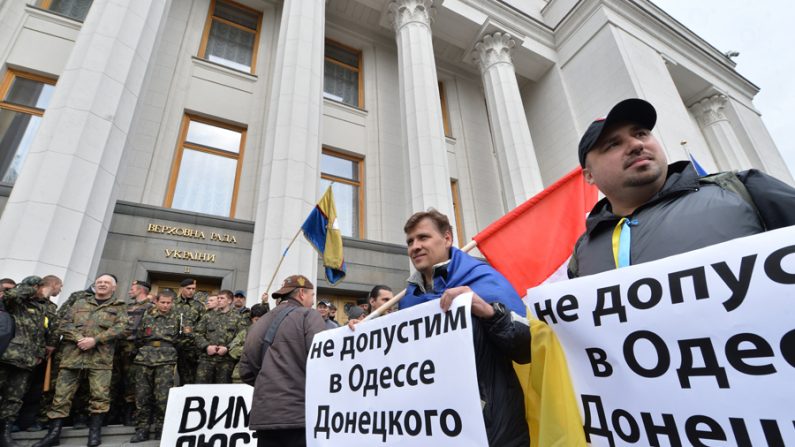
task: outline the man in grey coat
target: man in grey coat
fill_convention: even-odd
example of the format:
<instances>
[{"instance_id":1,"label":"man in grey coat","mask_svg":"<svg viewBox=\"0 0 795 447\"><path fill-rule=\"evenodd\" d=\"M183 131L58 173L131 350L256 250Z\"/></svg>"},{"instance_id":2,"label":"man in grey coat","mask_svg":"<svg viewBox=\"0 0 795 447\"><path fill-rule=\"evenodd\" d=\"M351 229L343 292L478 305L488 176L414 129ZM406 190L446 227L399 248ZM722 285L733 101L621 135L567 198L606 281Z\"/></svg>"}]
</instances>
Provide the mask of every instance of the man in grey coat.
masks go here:
<instances>
[{"instance_id":1,"label":"man in grey coat","mask_svg":"<svg viewBox=\"0 0 795 447\"><path fill-rule=\"evenodd\" d=\"M651 133L658 117L652 104L640 99L627 99L614 106L605 119L596 120L587 129L579 144L579 158L586 181L597 186L606 197L595 205L586 222L586 230L576 244L568 270L569 277L578 277L654 260L742 237L795 224L795 189L774 178L755 170L699 176L690 162L676 162L669 165L662 147Z\"/></svg>"},{"instance_id":2,"label":"man in grey coat","mask_svg":"<svg viewBox=\"0 0 795 447\"><path fill-rule=\"evenodd\" d=\"M258 320L249 329L239 367L241 380L254 387L253 400L249 428L257 431L258 447L305 446L305 387L307 358L314 335L324 330L325 326L323 319L317 311L311 308L315 296L313 284L303 275L293 275L285 279L280 289L272 294L273 299L281 300L277 307Z\"/></svg>"}]
</instances>

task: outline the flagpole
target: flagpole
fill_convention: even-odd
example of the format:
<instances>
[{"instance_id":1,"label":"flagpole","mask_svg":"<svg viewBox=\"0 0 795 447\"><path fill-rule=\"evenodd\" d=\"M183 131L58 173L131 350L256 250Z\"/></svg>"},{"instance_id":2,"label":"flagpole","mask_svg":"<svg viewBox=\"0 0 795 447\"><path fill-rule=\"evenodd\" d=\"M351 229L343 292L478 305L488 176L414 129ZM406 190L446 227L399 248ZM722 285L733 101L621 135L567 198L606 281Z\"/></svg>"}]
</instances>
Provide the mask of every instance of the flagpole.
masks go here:
<instances>
[{"instance_id":1,"label":"flagpole","mask_svg":"<svg viewBox=\"0 0 795 447\"><path fill-rule=\"evenodd\" d=\"M367 321L377 317L382 314L388 309L398 303L405 295L407 289L403 289L402 291L397 294L392 298L381 306L376 309L369 314L363 321ZM477 242L474 240L472 240L459 250L463 251L461 252L467 253L472 250L477 246Z\"/></svg>"},{"instance_id":2,"label":"flagpole","mask_svg":"<svg viewBox=\"0 0 795 447\"><path fill-rule=\"evenodd\" d=\"M272 276L266 289L265 295L269 297L269 291L282 263L285 258L287 253L297 238L300 233L302 232L302 228L300 228L293 237L287 247L284 251L274 271Z\"/></svg>"}]
</instances>

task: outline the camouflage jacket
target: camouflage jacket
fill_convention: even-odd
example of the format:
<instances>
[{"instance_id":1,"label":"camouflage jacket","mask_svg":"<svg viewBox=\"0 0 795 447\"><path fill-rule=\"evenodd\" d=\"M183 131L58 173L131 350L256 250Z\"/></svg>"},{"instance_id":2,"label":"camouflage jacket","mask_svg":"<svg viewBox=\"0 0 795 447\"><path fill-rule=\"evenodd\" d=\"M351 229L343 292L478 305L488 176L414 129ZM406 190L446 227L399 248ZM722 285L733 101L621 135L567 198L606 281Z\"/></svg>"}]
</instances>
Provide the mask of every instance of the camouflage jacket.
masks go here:
<instances>
[{"instance_id":1,"label":"camouflage jacket","mask_svg":"<svg viewBox=\"0 0 795 447\"><path fill-rule=\"evenodd\" d=\"M116 341L122 336L128 321L126 304L114 296L99 305L94 295L87 295L77 299L74 303L64 314L59 324L59 332L63 338L63 355L60 367L80 369L112 369L115 345ZM86 351L81 351L76 344L82 337L94 337L97 343L95 347Z\"/></svg>"},{"instance_id":2,"label":"camouflage jacket","mask_svg":"<svg viewBox=\"0 0 795 447\"><path fill-rule=\"evenodd\" d=\"M206 348L211 345L225 346L229 348L236 335L247 328L237 311L230 310L224 313L219 311L206 313L199 322L194 331L196 347L201 351L202 355L214 361L226 361L231 360L228 353L223 356L214 355L210 356L206 354Z\"/></svg>"},{"instance_id":3,"label":"camouflage jacket","mask_svg":"<svg viewBox=\"0 0 795 447\"><path fill-rule=\"evenodd\" d=\"M48 298L43 304L45 315L45 321L46 337L45 342L46 346L54 347L57 346L59 339L59 335L57 334L58 322L58 306L50 300Z\"/></svg>"},{"instance_id":4,"label":"camouflage jacket","mask_svg":"<svg viewBox=\"0 0 795 447\"><path fill-rule=\"evenodd\" d=\"M135 342L137 328L139 327L143 317L146 312L154 307L154 304L147 300L142 302L134 301L127 303L128 324L124 332L124 340L130 342Z\"/></svg>"},{"instance_id":5,"label":"camouflage jacket","mask_svg":"<svg viewBox=\"0 0 795 447\"><path fill-rule=\"evenodd\" d=\"M3 299L6 311L13 316L15 323L15 334L7 348L0 359L0 363L9 364L22 369L31 370L36 364L38 360L43 360L45 356L45 311L44 302L34 295L38 292L34 287L20 284L16 287L5 292Z\"/></svg>"},{"instance_id":6,"label":"camouflage jacket","mask_svg":"<svg viewBox=\"0 0 795 447\"><path fill-rule=\"evenodd\" d=\"M135 341L139 348L133 363L149 366L171 365L177 363L177 348L183 339L179 326L179 317L173 310L167 314L163 314L154 307L144 313L137 328Z\"/></svg>"},{"instance_id":7,"label":"camouflage jacket","mask_svg":"<svg viewBox=\"0 0 795 447\"><path fill-rule=\"evenodd\" d=\"M242 355L245 341L248 331L248 325L243 330L239 331L228 347L229 349L229 356L236 361L238 361Z\"/></svg>"},{"instance_id":8,"label":"camouflage jacket","mask_svg":"<svg viewBox=\"0 0 795 447\"><path fill-rule=\"evenodd\" d=\"M176 298L173 308L173 312L177 315L183 334L190 338L193 337L193 332L197 324L205 312L203 304L197 300L192 298L188 300L185 299L180 296Z\"/></svg>"}]
</instances>

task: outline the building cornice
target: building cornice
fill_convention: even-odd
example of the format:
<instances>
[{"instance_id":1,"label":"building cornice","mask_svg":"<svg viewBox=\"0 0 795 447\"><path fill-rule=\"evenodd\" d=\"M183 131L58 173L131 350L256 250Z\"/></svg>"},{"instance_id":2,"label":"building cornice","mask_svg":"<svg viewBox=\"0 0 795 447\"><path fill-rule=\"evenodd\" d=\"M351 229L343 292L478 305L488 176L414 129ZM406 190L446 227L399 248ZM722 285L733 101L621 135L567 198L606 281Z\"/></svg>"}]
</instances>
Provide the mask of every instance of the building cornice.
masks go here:
<instances>
[{"instance_id":1,"label":"building cornice","mask_svg":"<svg viewBox=\"0 0 795 447\"><path fill-rule=\"evenodd\" d=\"M602 7L606 8L606 25L613 25L645 42L656 40L671 47L673 54L669 54L657 45L651 45L654 49L664 56L669 63L680 63L677 59L686 58L689 63L696 66L751 98L759 91L758 87L736 71L734 62L665 12L647 0L591 0L578 2L572 9L554 28L558 49L582 29L584 24ZM604 27L600 26L593 31L594 34ZM644 34L639 35L638 29ZM567 61L561 60L562 65Z\"/></svg>"}]
</instances>

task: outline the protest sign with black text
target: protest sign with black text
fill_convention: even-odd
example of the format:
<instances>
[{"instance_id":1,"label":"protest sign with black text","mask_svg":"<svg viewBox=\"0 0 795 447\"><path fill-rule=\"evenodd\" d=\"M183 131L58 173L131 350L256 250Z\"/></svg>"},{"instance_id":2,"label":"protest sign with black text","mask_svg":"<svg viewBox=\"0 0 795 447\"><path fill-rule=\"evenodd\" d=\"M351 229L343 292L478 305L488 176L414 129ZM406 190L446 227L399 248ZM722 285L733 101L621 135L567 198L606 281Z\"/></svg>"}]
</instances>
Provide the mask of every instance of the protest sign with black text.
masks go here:
<instances>
[{"instance_id":1,"label":"protest sign with black text","mask_svg":"<svg viewBox=\"0 0 795 447\"><path fill-rule=\"evenodd\" d=\"M170 388L161 441L161 445L179 447L219 446L234 447L256 446L257 442L252 431L248 430L249 413L251 408L253 387L243 384L217 384L213 385L188 385Z\"/></svg>"},{"instance_id":2,"label":"protest sign with black text","mask_svg":"<svg viewBox=\"0 0 795 447\"><path fill-rule=\"evenodd\" d=\"M579 396L587 440L596 446L631 445L795 445L795 385L795 226L740 239L648 263L529 289L526 301L535 315L553 327L565 350L575 390Z\"/></svg>"},{"instance_id":3,"label":"protest sign with black text","mask_svg":"<svg viewBox=\"0 0 795 447\"><path fill-rule=\"evenodd\" d=\"M307 366L306 413L308 446L412 446L459 447L487 445L486 436L476 377L471 318L471 292L457 297L448 312L441 312L438 299L358 324L353 333L347 326L315 335Z\"/></svg>"}]
</instances>

